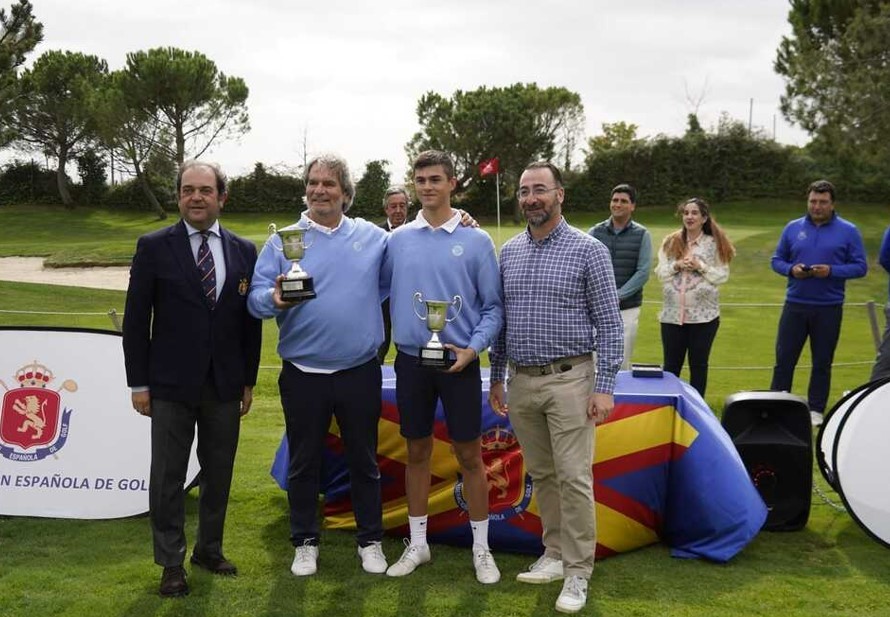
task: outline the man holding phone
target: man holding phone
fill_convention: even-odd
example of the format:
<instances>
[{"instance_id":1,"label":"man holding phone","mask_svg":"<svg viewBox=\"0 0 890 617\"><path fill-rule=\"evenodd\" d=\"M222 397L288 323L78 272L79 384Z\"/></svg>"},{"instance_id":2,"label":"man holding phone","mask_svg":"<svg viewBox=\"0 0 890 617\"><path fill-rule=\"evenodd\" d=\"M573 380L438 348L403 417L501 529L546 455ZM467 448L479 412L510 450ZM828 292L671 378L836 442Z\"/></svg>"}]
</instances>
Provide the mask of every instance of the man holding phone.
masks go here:
<instances>
[{"instance_id":1,"label":"man holding phone","mask_svg":"<svg viewBox=\"0 0 890 617\"><path fill-rule=\"evenodd\" d=\"M794 370L805 342L809 337L812 359L812 366L808 390L808 402L813 426L821 425L830 389L831 367L840 332L846 279L865 277L867 269L862 236L854 224L841 218L834 210L835 187L825 179L811 183L808 189L807 215L787 223L771 261L772 270L788 278L785 304L779 322L776 346L776 360L770 389L778 391L791 391Z\"/></svg>"}]
</instances>

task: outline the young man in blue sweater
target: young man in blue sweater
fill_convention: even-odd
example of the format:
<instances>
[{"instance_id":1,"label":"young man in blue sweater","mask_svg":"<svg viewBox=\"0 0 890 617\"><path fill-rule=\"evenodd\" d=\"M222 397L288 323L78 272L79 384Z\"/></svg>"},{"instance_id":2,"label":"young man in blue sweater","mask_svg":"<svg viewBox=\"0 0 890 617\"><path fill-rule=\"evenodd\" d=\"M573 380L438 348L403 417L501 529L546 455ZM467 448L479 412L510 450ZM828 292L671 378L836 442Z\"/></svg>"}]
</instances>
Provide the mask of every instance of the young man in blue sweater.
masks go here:
<instances>
[{"instance_id":1,"label":"young man in blue sweater","mask_svg":"<svg viewBox=\"0 0 890 617\"><path fill-rule=\"evenodd\" d=\"M783 231L771 263L773 271L787 278L786 300L779 323L776 345L776 362L772 378L771 390L791 392L794 370L805 342L809 338L812 357L812 366L808 390L808 400L813 426L821 425L830 389L831 367L840 332L846 280L866 276L867 266L862 238L856 226L838 216L834 209L835 187L825 179L811 183L808 189L807 216L789 222Z\"/></svg>"},{"instance_id":2,"label":"young man in blue sweater","mask_svg":"<svg viewBox=\"0 0 890 617\"><path fill-rule=\"evenodd\" d=\"M434 419L437 402L442 400L450 439L462 474L473 538L473 561L478 582L486 584L496 583L501 576L488 547L488 482L481 454L481 425L482 399L479 354L487 349L503 324L503 296L495 248L489 235L478 228L460 227L461 214L451 207L451 195L456 185L452 160L445 152L425 151L413 162L415 189L422 208L414 220L391 233L384 271L392 273L390 301L394 341L398 350L395 364L401 433L407 440L408 460L406 475L410 541L400 559L386 570L389 576L406 576L431 558L426 536ZM426 324L415 315L415 294L419 291L424 300L450 300L460 295L462 306L448 309L449 322L440 335L446 349L454 354L454 363L445 371L419 365L419 355L431 336Z\"/></svg>"},{"instance_id":3,"label":"young man in blue sweater","mask_svg":"<svg viewBox=\"0 0 890 617\"><path fill-rule=\"evenodd\" d=\"M352 501L357 527L358 554L365 572L381 574L388 568L381 544L383 534L380 477L376 456L379 418L381 413L381 372L376 353L383 340L383 324L380 306L386 285L381 285L381 274L388 234L378 226L362 219L345 217L355 193L346 162L339 157L327 155L311 161L305 172L307 210L293 227L307 229L306 240L310 245L299 265L313 277L317 297L300 303L281 300L281 281L292 265L283 255L278 236L269 238L257 261L248 299L249 312L259 318L276 317L279 331L278 352L283 361L279 384L290 455L287 492L290 509L290 538L296 553L290 570L297 577L316 573L319 541L318 496L324 445L332 415L337 417L349 469Z\"/></svg>"}]
</instances>

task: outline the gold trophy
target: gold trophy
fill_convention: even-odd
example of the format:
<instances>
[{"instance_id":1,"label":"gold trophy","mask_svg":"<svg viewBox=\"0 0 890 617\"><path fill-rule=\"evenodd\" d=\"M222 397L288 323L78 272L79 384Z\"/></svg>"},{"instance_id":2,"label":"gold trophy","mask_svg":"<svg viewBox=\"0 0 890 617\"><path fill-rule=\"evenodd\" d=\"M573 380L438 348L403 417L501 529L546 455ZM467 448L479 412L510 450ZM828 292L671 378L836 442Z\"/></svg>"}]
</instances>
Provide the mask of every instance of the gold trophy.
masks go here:
<instances>
[{"instance_id":1,"label":"gold trophy","mask_svg":"<svg viewBox=\"0 0 890 617\"><path fill-rule=\"evenodd\" d=\"M286 274L281 282L281 299L288 302L305 301L316 297L313 278L304 270L300 267L299 262L304 256L311 243L306 243L305 239L308 229L294 228L278 230L273 222L269 227L270 234L277 234L281 242L281 248L274 247L283 252L285 257L292 262L291 270Z\"/></svg>"},{"instance_id":2,"label":"gold trophy","mask_svg":"<svg viewBox=\"0 0 890 617\"><path fill-rule=\"evenodd\" d=\"M422 293L418 291L414 294L412 308L419 319L426 321L427 327L432 333L431 338L424 347L420 348L419 365L426 368L445 369L449 368L454 362L449 353L439 339L438 334L444 329L445 325L456 319L462 309L462 299L459 295L455 295L452 300L448 301L423 300ZM426 305L426 315L422 316L417 310L417 302ZM454 317L448 319L447 314L449 306L456 306Z\"/></svg>"}]
</instances>

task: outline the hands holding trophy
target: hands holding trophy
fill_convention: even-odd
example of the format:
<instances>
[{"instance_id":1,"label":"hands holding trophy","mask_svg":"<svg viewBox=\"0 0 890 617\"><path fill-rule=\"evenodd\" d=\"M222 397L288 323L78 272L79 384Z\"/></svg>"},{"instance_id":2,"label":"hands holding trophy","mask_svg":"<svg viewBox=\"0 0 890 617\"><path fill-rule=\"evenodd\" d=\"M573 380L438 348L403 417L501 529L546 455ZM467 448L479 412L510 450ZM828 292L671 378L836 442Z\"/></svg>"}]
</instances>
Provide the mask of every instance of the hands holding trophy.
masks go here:
<instances>
[{"instance_id":1,"label":"hands holding trophy","mask_svg":"<svg viewBox=\"0 0 890 617\"><path fill-rule=\"evenodd\" d=\"M293 263L291 269L281 280L281 300L287 302L295 302L308 300L316 297L313 278L299 266L299 262L303 257L306 250L312 245L306 243L305 238L308 230L297 228L278 230L273 222L269 227L270 234L277 234L281 241L282 248L276 250L281 250L287 259Z\"/></svg>"},{"instance_id":2,"label":"hands holding trophy","mask_svg":"<svg viewBox=\"0 0 890 617\"><path fill-rule=\"evenodd\" d=\"M432 332L432 336L425 346L421 348L418 364L424 368L448 369L454 362L448 351L438 338L438 333L444 329L445 325L458 317L462 307L462 299L459 295L455 295L452 300L442 301L428 300L424 301L422 293L418 291L413 296L413 309L418 318L427 322L427 328ZM416 306L418 302L426 306L426 315L419 314ZM447 316L448 308L452 305L456 307L454 316L450 320Z\"/></svg>"}]
</instances>

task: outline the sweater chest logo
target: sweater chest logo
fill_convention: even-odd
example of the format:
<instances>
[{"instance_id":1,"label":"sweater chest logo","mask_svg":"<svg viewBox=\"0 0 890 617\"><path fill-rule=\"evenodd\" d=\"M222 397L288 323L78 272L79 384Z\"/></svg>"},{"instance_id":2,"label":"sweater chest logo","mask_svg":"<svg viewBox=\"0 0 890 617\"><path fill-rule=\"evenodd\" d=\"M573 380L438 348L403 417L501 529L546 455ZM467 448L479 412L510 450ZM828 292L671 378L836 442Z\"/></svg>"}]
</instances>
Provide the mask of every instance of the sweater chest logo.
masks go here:
<instances>
[{"instance_id":1,"label":"sweater chest logo","mask_svg":"<svg viewBox=\"0 0 890 617\"><path fill-rule=\"evenodd\" d=\"M456 244L454 245L453 245L451 250L452 254L456 257L460 257L464 252L464 247L460 244Z\"/></svg>"},{"instance_id":2,"label":"sweater chest logo","mask_svg":"<svg viewBox=\"0 0 890 617\"><path fill-rule=\"evenodd\" d=\"M358 252L362 251L363 247L363 245L361 241L355 241L352 246L353 250L357 252Z\"/></svg>"},{"instance_id":3,"label":"sweater chest logo","mask_svg":"<svg viewBox=\"0 0 890 617\"><path fill-rule=\"evenodd\" d=\"M797 240L801 241L806 239L807 238L807 234L805 230L800 230L797 236Z\"/></svg>"}]
</instances>

